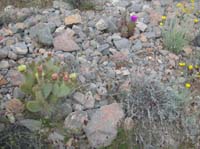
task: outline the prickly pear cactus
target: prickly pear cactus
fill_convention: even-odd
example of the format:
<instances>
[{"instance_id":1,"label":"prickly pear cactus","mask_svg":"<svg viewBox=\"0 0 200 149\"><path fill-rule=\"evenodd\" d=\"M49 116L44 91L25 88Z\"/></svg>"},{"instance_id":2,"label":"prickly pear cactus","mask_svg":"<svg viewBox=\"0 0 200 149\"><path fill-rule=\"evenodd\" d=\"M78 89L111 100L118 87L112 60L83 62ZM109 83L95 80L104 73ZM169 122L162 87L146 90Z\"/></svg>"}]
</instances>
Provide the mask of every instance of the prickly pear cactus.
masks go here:
<instances>
[{"instance_id":1,"label":"prickly pear cactus","mask_svg":"<svg viewBox=\"0 0 200 149\"><path fill-rule=\"evenodd\" d=\"M28 66L22 65L19 66L18 69L24 76L25 80L23 84L20 87L23 92L31 96L33 100L27 102L26 104L26 108L31 112L36 112L45 113L45 115L49 115L52 111L53 107L58 101L60 99L69 95L70 95L77 85L77 74L73 72L74 73L69 73L69 70L66 69L66 66L62 65L61 64L60 62L56 62L52 57L50 54L45 60L40 61L36 63L34 62L30 63Z\"/></svg>"}]
</instances>

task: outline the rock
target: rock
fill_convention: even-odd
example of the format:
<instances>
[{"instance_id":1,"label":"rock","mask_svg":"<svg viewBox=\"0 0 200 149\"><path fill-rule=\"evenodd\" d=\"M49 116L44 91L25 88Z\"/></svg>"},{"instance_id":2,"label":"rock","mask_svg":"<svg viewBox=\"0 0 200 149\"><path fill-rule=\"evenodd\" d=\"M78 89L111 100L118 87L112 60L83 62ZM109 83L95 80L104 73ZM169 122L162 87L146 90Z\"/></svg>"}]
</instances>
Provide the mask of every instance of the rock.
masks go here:
<instances>
[{"instance_id":1,"label":"rock","mask_svg":"<svg viewBox=\"0 0 200 149\"><path fill-rule=\"evenodd\" d=\"M65 147L63 146L65 146L63 142L64 142L65 136L64 136L59 133L54 131L55 132L50 133L48 137L48 141L49 139L50 143L51 141L55 149L56 148L61 149L65 149Z\"/></svg>"},{"instance_id":2,"label":"rock","mask_svg":"<svg viewBox=\"0 0 200 149\"><path fill-rule=\"evenodd\" d=\"M72 112L72 108L70 104L66 102L64 103L63 103L60 105L56 106L55 112L56 111L54 116L56 120L61 120L65 118L67 116Z\"/></svg>"},{"instance_id":3,"label":"rock","mask_svg":"<svg viewBox=\"0 0 200 149\"><path fill-rule=\"evenodd\" d=\"M103 19L101 19L96 23L95 28L96 26L97 30L102 31L107 29L108 27L108 23Z\"/></svg>"},{"instance_id":4,"label":"rock","mask_svg":"<svg viewBox=\"0 0 200 149\"><path fill-rule=\"evenodd\" d=\"M73 99L83 105L85 101L84 102L85 97L84 94L80 93L81 92L77 92L73 95Z\"/></svg>"},{"instance_id":5,"label":"rock","mask_svg":"<svg viewBox=\"0 0 200 149\"><path fill-rule=\"evenodd\" d=\"M46 23L47 24L43 23L40 23L30 28L29 33L31 38L34 39L35 39L40 43L44 45L49 46L53 44L53 38L51 33L55 31L56 25L53 23L48 23L50 24Z\"/></svg>"},{"instance_id":6,"label":"rock","mask_svg":"<svg viewBox=\"0 0 200 149\"><path fill-rule=\"evenodd\" d=\"M122 38L118 40L114 40L114 44L117 49L119 50L126 49L130 49L131 45L131 42L129 40L125 38Z\"/></svg>"},{"instance_id":7,"label":"rock","mask_svg":"<svg viewBox=\"0 0 200 149\"><path fill-rule=\"evenodd\" d=\"M133 12L137 13L142 11L142 7L143 5L136 2L135 2L127 9L131 12Z\"/></svg>"},{"instance_id":8,"label":"rock","mask_svg":"<svg viewBox=\"0 0 200 149\"><path fill-rule=\"evenodd\" d=\"M0 132L4 130L5 129L5 125L2 123L0 123Z\"/></svg>"},{"instance_id":9,"label":"rock","mask_svg":"<svg viewBox=\"0 0 200 149\"><path fill-rule=\"evenodd\" d=\"M8 74L9 80L10 78L10 83L15 86L18 86L22 84L24 80L23 75L17 71L15 70L9 70Z\"/></svg>"},{"instance_id":10,"label":"rock","mask_svg":"<svg viewBox=\"0 0 200 149\"><path fill-rule=\"evenodd\" d=\"M11 51L9 51L8 54L8 58L13 59L11 60L16 60L17 58L17 54Z\"/></svg>"},{"instance_id":11,"label":"rock","mask_svg":"<svg viewBox=\"0 0 200 149\"><path fill-rule=\"evenodd\" d=\"M23 119L25 120L20 120L19 123L24 126L28 128L28 129L32 131L36 131L40 130L42 126L42 122L37 120L29 119Z\"/></svg>"},{"instance_id":12,"label":"rock","mask_svg":"<svg viewBox=\"0 0 200 149\"><path fill-rule=\"evenodd\" d=\"M20 55L24 55L28 53L28 49L26 44L24 43L26 42L18 42L20 43L16 43L16 44L11 46L11 48L16 54Z\"/></svg>"},{"instance_id":13,"label":"rock","mask_svg":"<svg viewBox=\"0 0 200 149\"><path fill-rule=\"evenodd\" d=\"M8 82L0 73L0 86L3 85L7 84Z\"/></svg>"},{"instance_id":14,"label":"rock","mask_svg":"<svg viewBox=\"0 0 200 149\"><path fill-rule=\"evenodd\" d=\"M86 93L85 98L84 107L87 108L94 108L95 102L95 100L93 96L91 91L90 91Z\"/></svg>"},{"instance_id":15,"label":"rock","mask_svg":"<svg viewBox=\"0 0 200 149\"><path fill-rule=\"evenodd\" d=\"M83 94L79 92L76 92L73 96L74 100L75 100L80 103L80 104L84 106L84 108L93 108L94 106L95 101L91 92L87 92L86 95Z\"/></svg>"},{"instance_id":16,"label":"rock","mask_svg":"<svg viewBox=\"0 0 200 149\"><path fill-rule=\"evenodd\" d=\"M65 17L64 21L65 25L72 25L82 23L82 20L80 15L78 14L74 14L76 15L72 15Z\"/></svg>"},{"instance_id":17,"label":"rock","mask_svg":"<svg viewBox=\"0 0 200 149\"><path fill-rule=\"evenodd\" d=\"M102 107L93 114L90 121L89 121L87 125L84 129L85 132L89 142L92 147L97 148L109 146L116 137L117 135L117 125L119 122L124 116L123 110L122 109L120 105L116 103L112 103L114 104L107 105Z\"/></svg>"},{"instance_id":18,"label":"rock","mask_svg":"<svg viewBox=\"0 0 200 149\"><path fill-rule=\"evenodd\" d=\"M66 30L65 32L64 32L60 35L58 35L58 36L54 38L53 43L55 50L62 50L68 52L79 50L80 48L70 36Z\"/></svg>"},{"instance_id":19,"label":"rock","mask_svg":"<svg viewBox=\"0 0 200 149\"><path fill-rule=\"evenodd\" d=\"M153 38L151 39L155 39L156 36L155 32L147 32L146 34L145 32L145 35L148 39Z\"/></svg>"},{"instance_id":20,"label":"rock","mask_svg":"<svg viewBox=\"0 0 200 149\"><path fill-rule=\"evenodd\" d=\"M64 128L65 128L73 133L78 134L82 133L83 128L85 127L85 122L86 124L88 120L88 116L87 112L83 111L76 111L74 112L73 112L67 116L64 122Z\"/></svg>"},{"instance_id":21,"label":"rock","mask_svg":"<svg viewBox=\"0 0 200 149\"><path fill-rule=\"evenodd\" d=\"M19 87L15 87L13 91L13 97L17 99L23 99L25 97L25 93L22 92Z\"/></svg>"},{"instance_id":22,"label":"rock","mask_svg":"<svg viewBox=\"0 0 200 149\"><path fill-rule=\"evenodd\" d=\"M147 28L147 25L142 22L138 22L137 21L136 26L139 30L144 32Z\"/></svg>"},{"instance_id":23,"label":"rock","mask_svg":"<svg viewBox=\"0 0 200 149\"><path fill-rule=\"evenodd\" d=\"M189 46L187 46L183 48L183 50L187 55L192 54L192 50L193 51L191 47Z\"/></svg>"},{"instance_id":24,"label":"rock","mask_svg":"<svg viewBox=\"0 0 200 149\"><path fill-rule=\"evenodd\" d=\"M7 47L3 47L5 48L0 49L0 60L4 59L8 56L9 48Z\"/></svg>"},{"instance_id":25,"label":"rock","mask_svg":"<svg viewBox=\"0 0 200 149\"><path fill-rule=\"evenodd\" d=\"M142 42L140 40L136 40L136 42L133 47L133 50L136 51L143 49L142 48Z\"/></svg>"},{"instance_id":26,"label":"rock","mask_svg":"<svg viewBox=\"0 0 200 149\"><path fill-rule=\"evenodd\" d=\"M1 60L3 61L0 61L0 69L6 69L10 67L9 62L5 60Z\"/></svg>"}]
</instances>

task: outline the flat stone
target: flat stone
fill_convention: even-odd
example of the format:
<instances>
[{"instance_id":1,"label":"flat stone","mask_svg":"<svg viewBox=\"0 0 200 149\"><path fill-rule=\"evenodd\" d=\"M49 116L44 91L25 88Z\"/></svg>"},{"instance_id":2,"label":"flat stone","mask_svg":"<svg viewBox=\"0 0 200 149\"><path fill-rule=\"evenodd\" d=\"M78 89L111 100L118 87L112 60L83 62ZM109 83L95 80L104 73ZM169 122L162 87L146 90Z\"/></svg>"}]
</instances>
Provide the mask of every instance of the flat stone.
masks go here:
<instances>
[{"instance_id":1,"label":"flat stone","mask_svg":"<svg viewBox=\"0 0 200 149\"><path fill-rule=\"evenodd\" d=\"M136 27L140 30L144 32L147 28L147 25L142 22L137 22L136 25Z\"/></svg>"},{"instance_id":2,"label":"flat stone","mask_svg":"<svg viewBox=\"0 0 200 149\"><path fill-rule=\"evenodd\" d=\"M0 62L0 69L6 69L10 67L8 66L10 66L8 61L4 60L3 60L1 61Z\"/></svg>"},{"instance_id":3,"label":"flat stone","mask_svg":"<svg viewBox=\"0 0 200 149\"><path fill-rule=\"evenodd\" d=\"M83 105L85 101L84 102L85 97L84 94L83 94L80 92L76 92L75 94L74 92L73 99Z\"/></svg>"},{"instance_id":4,"label":"flat stone","mask_svg":"<svg viewBox=\"0 0 200 149\"><path fill-rule=\"evenodd\" d=\"M134 51L137 51L142 49L142 42L139 40L137 40L133 47Z\"/></svg>"},{"instance_id":5,"label":"flat stone","mask_svg":"<svg viewBox=\"0 0 200 149\"><path fill-rule=\"evenodd\" d=\"M0 60L1 60L7 57L8 56L9 48L7 47L3 47L5 48L0 49Z\"/></svg>"},{"instance_id":6,"label":"flat stone","mask_svg":"<svg viewBox=\"0 0 200 149\"><path fill-rule=\"evenodd\" d=\"M24 43L26 42L18 42L20 43L16 43L16 44L11 46L11 48L16 54L21 55L26 55L28 53L28 49L26 44Z\"/></svg>"},{"instance_id":7,"label":"flat stone","mask_svg":"<svg viewBox=\"0 0 200 149\"><path fill-rule=\"evenodd\" d=\"M128 39L124 38L122 38L118 40L114 40L114 44L117 49L120 50L125 49L129 49L131 47L131 43Z\"/></svg>"},{"instance_id":8,"label":"flat stone","mask_svg":"<svg viewBox=\"0 0 200 149\"><path fill-rule=\"evenodd\" d=\"M37 120L31 119L23 119L25 120L21 120L19 123L24 126L28 128L28 129L32 131L36 131L40 130L42 126L42 122Z\"/></svg>"},{"instance_id":9,"label":"flat stone","mask_svg":"<svg viewBox=\"0 0 200 149\"><path fill-rule=\"evenodd\" d=\"M109 146L116 137L117 135L117 125L119 122L124 116L124 114L121 106L117 103L112 103L114 104L107 105L102 107L93 114L90 121L89 121L87 125L84 129L85 132L89 142L92 147L97 148Z\"/></svg>"},{"instance_id":10,"label":"flat stone","mask_svg":"<svg viewBox=\"0 0 200 149\"><path fill-rule=\"evenodd\" d=\"M54 45L54 49L57 50L61 50L69 52L79 50L80 48L76 43L70 36L67 31L64 31L63 33L54 38L53 45Z\"/></svg>"},{"instance_id":11,"label":"flat stone","mask_svg":"<svg viewBox=\"0 0 200 149\"><path fill-rule=\"evenodd\" d=\"M102 31L107 29L108 27L108 23L103 19L101 19L96 23L95 28L96 26L97 30Z\"/></svg>"},{"instance_id":12,"label":"flat stone","mask_svg":"<svg viewBox=\"0 0 200 149\"><path fill-rule=\"evenodd\" d=\"M69 25L78 24L82 22L81 16L78 14L74 14L76 15L72 15L65 17L65 20L64 18L65 25Z\"/></svg>"},{"instance_id":13,"label":"flat stone","mask_svg":"<svg viewBox=\"0 0 200 149\"><path fill-rule=\"evenodd\" d=\"M77 134L83 133L82 132L82 131L85 126L85 124L88 120L88 116L87 112L83 111L76 111L74 112L73 112L67 116L64 122L64 128L65 128L71 132Z\"/></svg>"}]
</instances>

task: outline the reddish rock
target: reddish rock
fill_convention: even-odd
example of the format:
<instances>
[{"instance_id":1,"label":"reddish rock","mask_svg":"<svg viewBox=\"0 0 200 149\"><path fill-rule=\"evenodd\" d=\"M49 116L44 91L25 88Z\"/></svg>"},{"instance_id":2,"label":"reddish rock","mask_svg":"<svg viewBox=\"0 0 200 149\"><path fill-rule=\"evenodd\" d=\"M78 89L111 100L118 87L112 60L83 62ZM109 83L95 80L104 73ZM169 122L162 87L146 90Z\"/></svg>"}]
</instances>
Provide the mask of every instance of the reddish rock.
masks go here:
<instances>
[{"instance_id":1,"label":"reddish rock","mask_svg":"<svg viewBox=\"0 0 200 149\"><path fill-rule=\"evenodd\" d=\"M68 34L68 31L65 31L65 32L61 34L56 37L55 38L53 42L54 48L56 50L60 50L68 52L79 50L80 48L72 38L71 35Z\"/></svg>"},{"instance_id":2,"label":"reddish rock","mask_svg":"<svg viewBox=\"0 0 200 149\"><path fill-rule=\"evenodd\" d=\"M8 82L1 74L0 76L0 86L3 85L7 84Z\"/></svg>"},{"instance_id":3,"label":"reddish rock","mask_svg":"<svg viewBox=\"0 0 200 149\"><path fill-rule=\"evenodd\" d=\"M95 148L104 147L110 145L117 135L117 125L119 122L124 116L124 114L120 104L116 103L112 103L114 104L107 105L100 108L97 112L92 115L91 119L88 123L85 129L84 129L86 133L88 139L91 146Z\"/></svg>"}]
</instances>

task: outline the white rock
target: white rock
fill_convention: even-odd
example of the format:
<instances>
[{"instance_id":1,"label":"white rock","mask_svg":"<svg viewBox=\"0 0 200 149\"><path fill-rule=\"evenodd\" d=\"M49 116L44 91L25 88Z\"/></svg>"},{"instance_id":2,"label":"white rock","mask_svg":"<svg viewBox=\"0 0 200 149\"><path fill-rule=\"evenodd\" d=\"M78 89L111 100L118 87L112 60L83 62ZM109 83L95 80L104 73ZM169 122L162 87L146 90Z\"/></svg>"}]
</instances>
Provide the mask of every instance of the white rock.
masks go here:
<instances>
[{"instance_id":1,"label":"white rock","mask_svg":"<svg viewBox=\"0 0 200 149\"><path fill-rule=\"evenodd\" d=\"M147 25L141 22L137 22L136 27L140 30L144 32L147 28Z\"/></svg>"},{"instance_id":2,"label":"white rock","mask_svg":"<svg viewBox=\"0 0 200 149\"><path fill-rule=\"evenodd\" d=\"M107 23L104 19L101 19L96 23L95 27L96 25L97 30L102 31L107 29L108 28L108 24Z\"/></svg>"}]
</instances>

